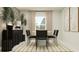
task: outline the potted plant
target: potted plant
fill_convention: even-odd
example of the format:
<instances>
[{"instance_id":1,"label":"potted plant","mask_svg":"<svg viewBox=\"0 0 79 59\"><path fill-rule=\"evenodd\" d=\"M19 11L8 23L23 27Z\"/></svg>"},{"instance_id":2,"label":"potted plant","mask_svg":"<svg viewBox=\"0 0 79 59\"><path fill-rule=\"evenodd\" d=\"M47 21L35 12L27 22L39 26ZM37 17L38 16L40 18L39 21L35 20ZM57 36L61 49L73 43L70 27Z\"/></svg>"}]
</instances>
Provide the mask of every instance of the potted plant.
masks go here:
<instances>
[{"instance_id":1,"label":"potted plant","mask_svg":"<svg viewBox=\"0 0 79 59\"><path fill-rule=\"evenodd\" d=\"M14 15L13 11L11 7L3 7L3 20L6 24L6 27L10 26L13 27Z\"/></svg>"}]
</instances>

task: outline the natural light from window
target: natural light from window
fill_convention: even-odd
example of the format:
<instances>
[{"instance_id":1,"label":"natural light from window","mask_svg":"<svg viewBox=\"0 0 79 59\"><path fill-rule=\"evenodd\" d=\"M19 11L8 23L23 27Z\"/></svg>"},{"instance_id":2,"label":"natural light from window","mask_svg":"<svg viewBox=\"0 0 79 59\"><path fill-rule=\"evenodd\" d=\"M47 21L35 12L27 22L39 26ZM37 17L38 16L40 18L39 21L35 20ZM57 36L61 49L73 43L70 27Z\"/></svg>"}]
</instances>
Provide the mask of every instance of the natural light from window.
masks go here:
<instances>
[{"instance_id":1,"label":"natural light from window","mask_svg":"<svg viewBox=\"0 0 79 59\"><path fill-rule=\"evenodd\" d=\"M45 16L36 16L35 19L36 23L35 21L36 29L37 30L45 30L46 29L45 26L46 25L45 22Z\"/></svg>"}]
</instances>

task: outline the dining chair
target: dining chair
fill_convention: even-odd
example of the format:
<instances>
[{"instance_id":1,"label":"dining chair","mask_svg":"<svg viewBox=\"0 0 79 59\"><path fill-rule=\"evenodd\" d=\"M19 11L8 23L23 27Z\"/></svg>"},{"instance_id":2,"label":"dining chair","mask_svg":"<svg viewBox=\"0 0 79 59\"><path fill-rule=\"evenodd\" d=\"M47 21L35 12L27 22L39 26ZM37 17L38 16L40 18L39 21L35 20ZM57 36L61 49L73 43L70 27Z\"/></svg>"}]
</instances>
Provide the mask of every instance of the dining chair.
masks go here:
<instances>
[{"instance_id":1,"label":"dining chair","mask_svg":"<svg viewBox=\"0 0 79 59\"><path fill-rule=\"evenodd\" d=\"M47 30L36 30L36 47L39 46L47 46L48 44L47 38L48 40L47 34Z\"/></svg>"},{"instance_id":2,"label":"dining chair","mask_svg":"<svg viewBox=\"0 0 79 59\"><path fill-rule=\"evenodd\" d=\"M27 46L30 42L30 37L31 33L30 35L30 30L26 30L27 40Z\"/></svg>"},{"instance_id":3,"label":"dining chair","mask_svg":"<svg viewBox=\"0 0 79 59\"><path fill-rule=\"evenodd\" d=\"M57 38L59 31L60 30L54 30L53 36L55 45L58 45Z\"/></svg>"},{"instance_id":4,"label":"dining chair","mask_svg":"<svg viewBox=\"0 0 79 59\"><path fill-rule=\"evenodd\" d=\"M27 36L30 36L30 30L26 30L26 32Z\"/></svg>"}]
</instances>

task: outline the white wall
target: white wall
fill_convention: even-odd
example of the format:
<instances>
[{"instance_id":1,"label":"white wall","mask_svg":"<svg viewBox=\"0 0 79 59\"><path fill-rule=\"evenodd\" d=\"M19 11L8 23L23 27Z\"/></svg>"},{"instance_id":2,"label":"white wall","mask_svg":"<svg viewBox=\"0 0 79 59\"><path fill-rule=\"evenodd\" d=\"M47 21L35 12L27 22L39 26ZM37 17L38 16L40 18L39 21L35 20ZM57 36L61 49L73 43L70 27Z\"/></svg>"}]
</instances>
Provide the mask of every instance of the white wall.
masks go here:
<instances>
[{"instance_id":1,"label":"white wall","mask_svg":"<svg viewBox=\"0 0 79 59\"><path fill-rule=\"evenodd\" d=\"M60 41L67 47L73 51L79 51L79 45L78 47L79 43L79 32L68 32L64 30L64 9L61 11L54 11L51 13L53 14L52 17L53 22L52 20L53 24L52 22L53 28L52 32L54 29L59 29L59 34L57 39L59 40L57 41Z\"/></svg>"},{"instance_id":2,"label":"white wall","mask_svg":"<svg viewBox=\"0 0 79 59\"><path fill-rule=\"evenodd\" d=\"M79 51L79 45L78 47L79 43L79 32L68 32L64 30L64 10L63 8L61 15L62 13L62 22L61 20L62 24L62 37L61 42L66 46L72 50L75 51Z\"/></svg>"}]
</instances>

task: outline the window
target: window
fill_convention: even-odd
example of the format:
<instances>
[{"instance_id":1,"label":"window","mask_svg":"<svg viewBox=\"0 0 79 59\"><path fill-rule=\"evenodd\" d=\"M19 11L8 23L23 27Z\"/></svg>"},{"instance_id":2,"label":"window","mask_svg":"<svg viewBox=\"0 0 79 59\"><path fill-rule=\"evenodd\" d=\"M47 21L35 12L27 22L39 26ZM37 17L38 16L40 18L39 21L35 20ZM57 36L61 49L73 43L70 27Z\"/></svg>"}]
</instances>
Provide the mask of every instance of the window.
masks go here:
<instances>
[{"instance_id":1,"label":"window","mask_svg":"<svg viewBox=\"0 0 79 59\"><path fill-rule=\"evenodd\" d=\"M35 29L38 30L45 30L46 28L46 17L44 16L36 16L35 19L35 25L36 25Z\"/></svg>"}]
</instances>

